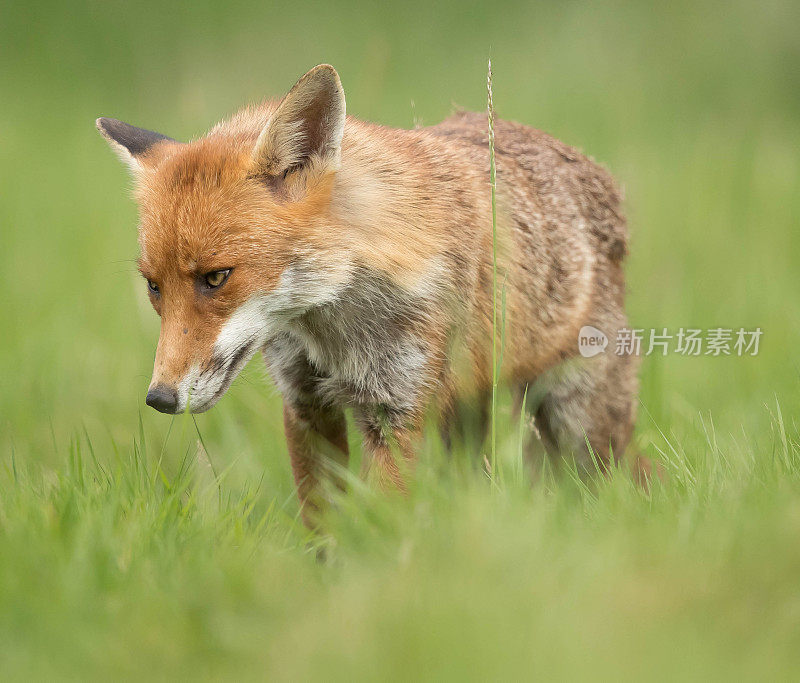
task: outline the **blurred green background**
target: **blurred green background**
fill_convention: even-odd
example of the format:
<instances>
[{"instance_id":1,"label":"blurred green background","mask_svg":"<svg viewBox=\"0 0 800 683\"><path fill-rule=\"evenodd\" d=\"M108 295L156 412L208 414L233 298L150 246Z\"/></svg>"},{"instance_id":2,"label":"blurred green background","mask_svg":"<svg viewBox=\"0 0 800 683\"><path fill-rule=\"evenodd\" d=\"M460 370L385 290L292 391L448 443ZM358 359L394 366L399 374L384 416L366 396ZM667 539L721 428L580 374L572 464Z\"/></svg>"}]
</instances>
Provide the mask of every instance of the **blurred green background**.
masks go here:
<instances>
[{"instance_id":1,"label":"blurred green background","mask_svg":"<svg viewBox=\"0 0 800 683\"><path fill-rule=\"evenodd\" d=\"M727 671L713 664L758 622L745 588L762 570L761 553L782 553L771 599L781 606L780 636L754 644L763 665L787 663L769 649L789 646L789 632L800 627L798 498L796 473L773 479L775 508L739 507L740 520L759 519L749 531L710 522L704 536L682 530L678 519L776 455L794 453L798 404L800 313L800 7L797 2L479 2L327 3L91 1L25 3L1 0L0 10L0 464L32 468L35 494L15 493L10 473L0 497L0 626L12 672L130 671L143 664L124 647L128 629L143 652L175 674L192 657L198 673L267 672L286 677L341 671L364 676L380 667L402 679L404 662L422 670L446 652L451 660L488 639L463 624L494 624L521 599L558 611L566 599L569 615L550 630L548 613L537 611L533 651L510 636L485 656L501 660L503 646L541 654L552 674L586 672L567 656L576 643L570 637L586 622L643 651L640 660L613 650L603 662L639 674L666 649L707 637L706 673ZM701 491L667 494L657 529L603 527L626 551L605 556L611 562L565 586L547 561L547 539L558 546L568 575L597 536L578 522L525 529L513 540L514 514L425 536L411 507L390 522L336 540L352 571L319 568L306 554L302 532L268 535L256 524L203 563L204 548L154 526L146 543L118 548L118 521L148 507L151 493L130 493L126 506L102 531L87 526L85 568L109 552L109 575L86 577L74 565L77 540L63 529L76 444L91 445L102 466L138 438L151 444L150 462L163 446L171 420L143 407L159 327L134 264L137 251L130 177L93 127L96 116L112 116L187 141L248 102L281 95L311 66L328 61L340 71L351 115L393 126L437 123L457 105L479 111L485 107L486 61L492 57L496 114L548 131L608 166L623 186L632 236L628 275L630 319L635 327L763 328L758 357L648 357L643 364L638 444L656 460L666 437L687 460L720 457L717 435L749 465L724 471L687 465ZM277 500L290 518L297 510L281 432L280 401L257 359L213 411L196 419L209 453L231 496L259 482L258 506ZM468 557L472 529L486 554L475 577L549 571L553 593L486 593L463 565L440 560L433 550L398 579L395 573L409 547L436 548L441 538L457 538L453 557ZM630 552L629 580L619 582L673 625L644 643L634 637L648 610L601 619L617 601L604 599L596 582L617 574L614 562ZM729 567L744 538L768 544L738 560L743 580L697 615L677 599L691 585L714 586L719 569ZM267 615L322 656L284 660L255 636ZM676 603L663 604L645 578L657 566L674 566L682 582L671 587ZM124 461L103 493L77 499L72 525L105 514L97 502L124 479ZM192 533L212 546L236 514L192 518ZM222 550L263 543L279 558L237 565ZM651 532L663 535L662 564L651 566L635 552ZM526 668L473 668L469 658L439 674L521 673ZM608 517L645 514L649 506L628 491L630 506L608 503ZM355 590L360 585L400 612L394 623ZM708 630L709 614L729 608L733 632ZM453 599L439 612L420 606L418 595L437 596L442 588ZM714 564L701 550L713 538L729 539ZM514 510L535 527L545 511L520 504ZM328 611L318 625L303 580ZM182 631L149 630L148 612ZM438 512L447 519L471 517L455 504ZM131 579L124 568L137 560L153 563ZM343 623L330 615L339 604L355 605ZM586 499L562 493L584 517ZM105 656L90 644L108 629ZM212 620L195 632L192 609ZM375 572L361 554L378 547ZM53 669L35 659L34 652L52 653ZM165 449L175 474L182 452ZM425 631L424 622L439 615L441 630ZM267 566L275 573L266 586L258 574ZM351 630L359 635L349 646L338 639ZM167 608L146 601L151 590Z\"/></svg>"}]
</instances>

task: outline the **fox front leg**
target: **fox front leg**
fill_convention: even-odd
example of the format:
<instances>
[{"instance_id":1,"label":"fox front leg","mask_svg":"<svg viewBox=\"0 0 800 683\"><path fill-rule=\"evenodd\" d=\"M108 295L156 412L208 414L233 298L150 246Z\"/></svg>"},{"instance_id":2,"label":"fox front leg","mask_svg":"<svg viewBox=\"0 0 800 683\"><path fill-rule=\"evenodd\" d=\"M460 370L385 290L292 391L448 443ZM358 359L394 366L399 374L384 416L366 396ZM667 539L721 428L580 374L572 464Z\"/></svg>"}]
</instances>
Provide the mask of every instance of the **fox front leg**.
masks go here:
<instances>
[{"instance_id":1,"label":"fox front leg","mask_svg":"<svg viewBox=\"0 0 800 683\"><path fill-rule=\"evenodd\" d=\"M294 479L302 509L303 520L309 528L316 526L326 501L326 486L334 485L343 490L344 486L340 469L346 468L349 454L345 416L341 409L327 406L296 405L284 400L284 426Z\"/></svg>"},{"instance_id":2,"label":"fox front leg","mask_svg":"<svg viewBox=\"0 0 800 683\"><path fill-rule=\"evenodd\" d=\"M368 480L374 482L383 490L397 490L403 493L407 493L407 479L413 472L416 462L416 451L421 435L422 418L399 415L392 415L386 408L376 407L368 409L360 409L355 412L356 422L363 435L364 453L362 465L362 476Z\"/></svg>"}]
</instances>

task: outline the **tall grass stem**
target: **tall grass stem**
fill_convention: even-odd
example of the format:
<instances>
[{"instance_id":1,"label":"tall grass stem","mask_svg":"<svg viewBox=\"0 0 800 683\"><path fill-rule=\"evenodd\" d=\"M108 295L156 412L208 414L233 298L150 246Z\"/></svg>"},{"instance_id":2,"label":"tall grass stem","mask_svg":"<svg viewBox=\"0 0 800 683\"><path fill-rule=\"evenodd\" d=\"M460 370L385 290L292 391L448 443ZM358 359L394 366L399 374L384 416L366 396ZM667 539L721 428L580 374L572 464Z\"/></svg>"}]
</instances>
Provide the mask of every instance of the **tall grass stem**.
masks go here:
<instances>
[{"instance_id":1,"label":"tall grass stem","mask_svg":"<svg viewBox=\"0 0 800 683\"><path fill-rule=\"evenodd\" d=\"M498 377L499 373L498 362L498 347L497 340L498 336L497 321L498 314L497 295L497 250L496 186L495 137L491 59L488 63L487 84L487 103L490 169L491 202L492 212L492 386L491 409L491 441L490 452L491 476L496 479L497 474L497 438L496 422Z\"/></svg>"}]
</instances>

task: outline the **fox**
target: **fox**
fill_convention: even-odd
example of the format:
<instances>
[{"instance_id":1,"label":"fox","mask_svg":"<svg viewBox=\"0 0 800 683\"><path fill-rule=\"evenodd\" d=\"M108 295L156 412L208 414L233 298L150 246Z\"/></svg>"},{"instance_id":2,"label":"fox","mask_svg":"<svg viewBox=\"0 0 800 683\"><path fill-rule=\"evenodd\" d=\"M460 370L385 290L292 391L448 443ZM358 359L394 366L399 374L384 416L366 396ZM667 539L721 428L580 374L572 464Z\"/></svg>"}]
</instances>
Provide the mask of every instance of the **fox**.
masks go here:
<instances>
[{"instance_id":1,"label":"fox","mask_svg":"<svg viewBox=\"0 0 800 683\"><path fill-rule=\"evenodd\" d=\"M502 286L503 319L501 381L519 398L536 385L538 400L529 402L536 435L546 454L596 458L607 467L625 451L636 419L637 357L604 352L585 358L578 352L581 327L592 326L613 340L626 327L624 261L628 251L628 231L620 191L609 173L584 154L543 132L518 123L495 120L496 211L494 228L487 115L458 111L437 125L398 130L348 116L340 77L333 67L324 63L308 71L282 98L243 108L199 138L187 143L110 118L98 118L95 126L132 171L139 214L139 267L161 326L146 404L163 413L203 412L215 405L250 359L260 351L283 402L283 424L294 480L303 510L318 511L331 464L347 465L348 449L346 410L362 436L364 472L384 486L406 491L427 418L433 416L446 443L463 432L468 406L477 406L484 425L494 380L492 345L497 343L493 304Z\"/></svg>"}]
</instances>

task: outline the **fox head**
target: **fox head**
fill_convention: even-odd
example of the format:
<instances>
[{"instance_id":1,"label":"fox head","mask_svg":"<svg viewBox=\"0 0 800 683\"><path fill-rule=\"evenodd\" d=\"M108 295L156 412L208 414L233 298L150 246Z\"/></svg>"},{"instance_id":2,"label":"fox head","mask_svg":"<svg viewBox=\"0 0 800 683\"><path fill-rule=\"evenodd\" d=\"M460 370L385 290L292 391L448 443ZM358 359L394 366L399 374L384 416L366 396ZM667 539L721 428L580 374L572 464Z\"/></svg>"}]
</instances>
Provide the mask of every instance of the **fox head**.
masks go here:
<instances>
[{"instance_id":1,"label":"fox head","mask_svg":"<svg viewBox=\"0 0 800 683\"><path fill-rule=\"evenodd\" d=\"M292 317L333 297L349 266L338 254L330 214L331 195L340 162L345 116L345 98L338 74L330 65L319 65L304 75L280 102L244 110L197 141L183 144L163 135L108 118L98 118L97 128L133 172L139 209L140 267L152 304L162 321L147 404L162 412L203 412L215 404L250 358Z\"/></svg>"}]
</instances>

